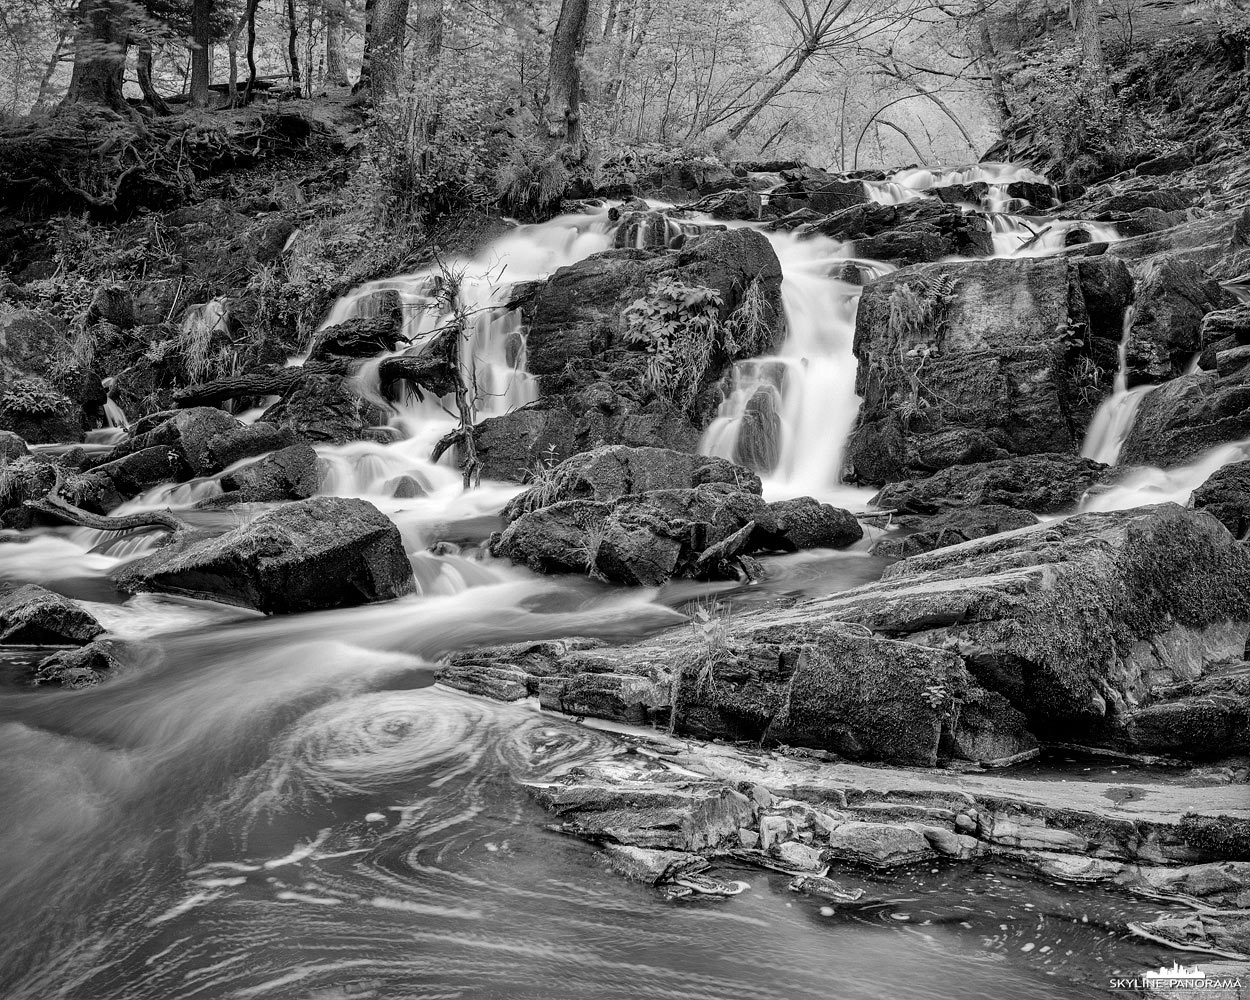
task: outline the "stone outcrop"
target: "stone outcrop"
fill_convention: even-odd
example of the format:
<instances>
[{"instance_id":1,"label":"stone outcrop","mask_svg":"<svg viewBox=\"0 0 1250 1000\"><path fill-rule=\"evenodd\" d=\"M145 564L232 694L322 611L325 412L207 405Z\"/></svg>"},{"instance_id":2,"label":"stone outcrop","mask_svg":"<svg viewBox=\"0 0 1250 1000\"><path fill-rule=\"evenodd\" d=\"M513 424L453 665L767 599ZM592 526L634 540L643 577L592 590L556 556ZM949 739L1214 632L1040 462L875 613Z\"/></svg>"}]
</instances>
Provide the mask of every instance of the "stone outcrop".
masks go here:
<instances>
[{"instance_id":1,"label":"stone outcrop","mask_svg":"<svg viewBox=\"0 0 1250 1000\"><path fill-rule=\"evenodd\" d=\"M887 205L871 202L838 211L820 221L800 228L799 234L818 234L840 241L853 241L855 256L903 265L931 262L950 256L987 257L993 253L993 241L985 217L977 213L968 213L935 200L926 199L895 205Z\"/></svg>"},{"instance_id":2,"label":"stone outcrop","mask_svg":"<svg viewBox=\"0 0 1250 1000\"><path fill-rule=\"evenodd\" d=\"M863 397L859 421L848 444L847 459L858 480L880 483L929 473L946 467L1017 455L1076 452L1094 409L1105 389L1089 359L1115 351L1131 286L1124 264L1107 257L1078 261L1059 259L1027 260L1004 259L903 268L865 286L856 321L857 392Z\"/></svg>"},{"instance_id":3,"label":"stone outcrop","mask_svg":"<svg viewBox=\"0 0 1250 1000\"><path fill-rule=\"evenodd\" d=\"M1148 394L1141 402L1119 457L1120 465L1148 465L1169 468L1187 464L1211 448L1250 437L1250 371L1243 368L1225 376L1215 371L1199 371L1171 380Z\"/></svg>"},{"instance_id":4,"label":"stone outcrop","mask_svg":"<svg viewBox=\"0 0 1250 1000\"><path fill-rule=\"evenodd\" d=\"M1250 528L1250 460L1227 465L1219 469L1194 491L1191 501L1192 506L1217 518L1237 539L1245 538Z\"/></svg>"},{"instance_id":5,"label":"stone outcrop","mask_svg":"<svg viewBox=\"0 0 1250 1000\"><path fill-rule=\"evenodd\" d=\"M692 626L627 646L484 651L460 663L462 684L474 665L505 671L518 688L549 689L593 673L596 691L614 690L617 698L579 704L580 710L635 722L662 717L666 703L677 732L814 747L852 759L931 764L948 756L1000 762L1033 752L1041 739L1150 750L1148 717L1135 714L1180 697L1176 685L1198 683L1218 664L1242 659L1250 626L1250 554L1211 516L1164 505L1121 512L1090 514L946 547L893 564L879 582L816 600L734 614L704 616ZM1155 750L1177 752L1174 738Z\"/></svg>"},{"instance_id":6,"label":"stone outcrop","mask_svg":"<svg viewBox=\"0 0 1250 1000\"><path fill-rule=\"evenodd\" d=\"M507 414L482 421L474 435L486 477L522 480L536 464L610 444L695 451L701 430L711 421L721 400L721 378L732 362L774 352L784 334L780 302L781 266L765 237L751 230L711 231L689 240L678 251L613 249L559 270L521 307L527 321L527 368L538 377L541 399ZM658 393L646 379L649 355L644 345L628 342L625 308L649 293L665 277L713 289L721 299L713 341L689 400L673 400Z\"/></svg>"},{"instance_id":7,"label":"stone outcrop","mask_svg":"<svg viewBox=\"0 0 1250 1000\"><path fill-rule=\"evenodd\" d=\"M118 587L129 592L154 591L212 600L269 613L293 613L389 600L412 592L415 587L412 569L396 526L373 506L362 500L325 497L288 503L218 537L180 537L147 556L122 565L113 574Z\"/></svg>"},{"instance_id":8,"label":"stone outcrop","mask_svg":"<svg viewBox=\"0 0 1250 1000\"><path fill-rule=\"evenodd\" d=\"M879 507L917 515L931 515L950 508L967 508L991 505L1045 513L1057 513L1074 509L1084 494L1107 475L1110 468L1093 460L1060 454L1041 454L954 466L927 477L890 483L875 495L871 502Z\"/></svg>"}]
</instances>

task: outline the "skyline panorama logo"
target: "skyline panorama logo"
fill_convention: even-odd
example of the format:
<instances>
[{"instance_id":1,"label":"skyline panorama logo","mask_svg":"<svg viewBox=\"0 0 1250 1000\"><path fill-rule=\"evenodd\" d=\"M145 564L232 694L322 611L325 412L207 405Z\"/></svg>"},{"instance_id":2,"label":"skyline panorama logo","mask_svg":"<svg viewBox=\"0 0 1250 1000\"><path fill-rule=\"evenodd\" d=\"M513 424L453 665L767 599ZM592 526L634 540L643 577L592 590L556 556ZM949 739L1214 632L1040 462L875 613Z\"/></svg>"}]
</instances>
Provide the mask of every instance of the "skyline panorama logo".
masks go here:
<instances>
[{"instance_id":1,"label":"skyline panorama logo","mask_svg":"<svg viewBox=\"0 0 1250 1000\"><path fill-rule=\"evenodd\" d=\"M1172 966L1143 972L1134 977L1112 977L1109 982L1110 990L1159 991L1194 990L1203 992L1241 990L1243 986L1242 976L1218 975L1210 974L1196 966L1190 968L1174 962Z\"/></svg>"}]
</instances>

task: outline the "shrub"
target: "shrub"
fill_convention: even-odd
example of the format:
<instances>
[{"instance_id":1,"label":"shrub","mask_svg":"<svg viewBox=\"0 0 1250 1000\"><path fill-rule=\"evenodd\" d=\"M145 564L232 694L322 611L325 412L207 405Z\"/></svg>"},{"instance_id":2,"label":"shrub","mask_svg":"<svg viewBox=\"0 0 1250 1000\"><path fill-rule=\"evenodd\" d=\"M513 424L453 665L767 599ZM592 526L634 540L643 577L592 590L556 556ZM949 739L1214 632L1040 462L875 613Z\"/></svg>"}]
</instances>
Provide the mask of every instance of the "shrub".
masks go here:
<instances>
[{"instance_id":1,"label":"shrub","mask_svg":"<svg viewBox=\"0 0 1250 1000\"><path fill-rule=\"evenodd\" d=\"M0 409L6 413L31 417L37 417L71 413L74 404L64 395L53 388L41 378L19 378L9 383L0 394Z\"/></svg>"},{"instance_id":2,"label":"shrub","mask_svg":"<svg viewBox=\"0 0 1250 1000\"><path fill-rule=\"evenodd\" d=\"M685 409L692 403L706 374L721 325L719 316L722 300L717 290L704 286L686 284L667 274L654 282L645 297L636 300L624 310L627 343L643 349L649 355L644 381L658 395Z\"/></svg>"}]
</instances>

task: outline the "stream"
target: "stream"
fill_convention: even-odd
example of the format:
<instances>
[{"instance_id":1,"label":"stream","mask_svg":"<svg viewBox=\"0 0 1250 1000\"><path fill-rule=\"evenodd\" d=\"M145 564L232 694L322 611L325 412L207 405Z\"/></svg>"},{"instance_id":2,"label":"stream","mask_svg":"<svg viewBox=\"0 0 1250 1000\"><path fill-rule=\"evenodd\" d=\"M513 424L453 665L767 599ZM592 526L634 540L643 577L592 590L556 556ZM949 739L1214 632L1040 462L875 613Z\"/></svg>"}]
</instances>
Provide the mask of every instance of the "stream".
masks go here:
<instances>
[{"instance_id":1,"label":"stream","mask_svg":"<svg viewBox=\"0 0 1250 1000\"><path fill-rule=\"evenodd\" d=\"M843 590L877 579L886 562L866 554L875 532L853 548L766 558L769 580L755 587L676 581L659 589L618 590L581 577L543 577L492 559L427 548L433 539L479 544L497 525L497 510L520 487L491 482L466 497L456 468L428 460L432 446L455 422L436 400L407 398L392 405L392 441L321 447L324 494L367 498L397 523L414 564L419 593L386 604L273 619L205 602L117 594L107 578L112 567L151 548L152 535L116 539L88 529L43 529L3 539L0 572L7 583L38 582L82 602L118 640L132 645L136 667L102 686L68 693L18 687L17 674L37 653L10 646L0 657L0 990L2 1000L189 1000L193 998L773 998L1049 998L1105 995L1106 977L1170 963L1176 954L1127 934L1125 924L1157 915L1162 905L1104 889L1045 882L1003 861L928 864L886 873L839 871L841 881L866 888L860 904L836 909L787 890L787 876L754 870L737 872L751 887L739 897L672 900L609 872L591 844L558 833L524 787L615 751L612 736L528 704L496 704L434 686L433 663L448 651L479 645L575 634L621 641L680 624L685 603L713 592L749 602ZM746 401L764 384L776 394L782 429L777 470L764 481L769 499L808 494L861 511L872 494L838 484L842 446L855 418L853 335L857 287L838 278L853 246L769 233L783 265L789 338L777 358L740 363L722 411L703 439L705 453L731 455ZM473 316L480 419L534 399L518 314L506 308L508 287L607 248L612 228L605 210L518 228L464 266ZM431 273L374 281L339 301L326 323L368 314L379 290L398 289L407 308L407 334L419 342L443 321ZM1239 443L1168 474L1148 469L1086 503L1104 509L1180 497L1222 463L1246 457ZM1000 253L1020 231L996 188L1019 174L994 165L958 176L989 181ZM188 506L221 490L216 478L157 489L125 506ZM942 179L928 171L881 183L873 198L910 200ZM249 514L194 511L185 516L224 530ZM427 495L396 500L391 483L410 475ZM375 363L360 372L360 391L377 393ZM1128 431L1099 428L1101 455ZM1031 248L1032 254L1062 247L1062 229ZM877 275L890 265L855 261Z\"/></svg>"}]
</instances>

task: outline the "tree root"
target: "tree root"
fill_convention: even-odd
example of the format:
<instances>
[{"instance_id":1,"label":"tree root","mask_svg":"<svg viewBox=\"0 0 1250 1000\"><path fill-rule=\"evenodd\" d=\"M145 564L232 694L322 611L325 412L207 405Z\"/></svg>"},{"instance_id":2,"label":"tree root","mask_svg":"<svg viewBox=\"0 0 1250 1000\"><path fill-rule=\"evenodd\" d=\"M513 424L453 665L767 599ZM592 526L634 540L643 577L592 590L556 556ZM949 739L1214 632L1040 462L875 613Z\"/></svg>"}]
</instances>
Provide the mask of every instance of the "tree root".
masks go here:
<instances>
[{"instance_id":1,"label":"tree root","mask_svg":"<svg viewBox=\"0 0 1250 1000\"><path fill-rule=\"evenodd\" d=\"M97 514L82 509L70 503L59 495L64 482L64 472L60 466L54 466L55 482L43 498L24 501L24 506L33 511L73 525L106 531L128 531L146 527L158 527L175 534L191 529L190 525L179 518L168 508L118 516Z\"/></svg>"}]
</instances>

